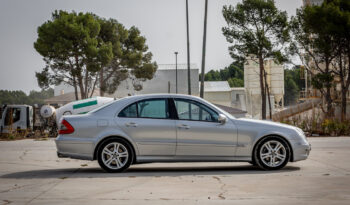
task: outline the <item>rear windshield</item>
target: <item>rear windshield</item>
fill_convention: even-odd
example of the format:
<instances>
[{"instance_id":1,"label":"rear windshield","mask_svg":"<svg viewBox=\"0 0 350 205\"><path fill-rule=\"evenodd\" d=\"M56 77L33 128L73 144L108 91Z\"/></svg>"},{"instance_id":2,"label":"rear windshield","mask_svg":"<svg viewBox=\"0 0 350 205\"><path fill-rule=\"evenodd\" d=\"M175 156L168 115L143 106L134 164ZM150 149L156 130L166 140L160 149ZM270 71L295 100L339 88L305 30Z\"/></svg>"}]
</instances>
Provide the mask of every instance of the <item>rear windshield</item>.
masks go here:
<instances>
[{"instance_id":1,"label":"rear windshield","mask_svg":"<svg viewBox=\"0 0 350 205\"><path fill-rule=\"evenodd\" d=\"M119 100L114 100L105 104L100 107L98 107L88 112L89 113L94 113L99 111L109 106L115 102Z\"/></svg>"}]
</instances>

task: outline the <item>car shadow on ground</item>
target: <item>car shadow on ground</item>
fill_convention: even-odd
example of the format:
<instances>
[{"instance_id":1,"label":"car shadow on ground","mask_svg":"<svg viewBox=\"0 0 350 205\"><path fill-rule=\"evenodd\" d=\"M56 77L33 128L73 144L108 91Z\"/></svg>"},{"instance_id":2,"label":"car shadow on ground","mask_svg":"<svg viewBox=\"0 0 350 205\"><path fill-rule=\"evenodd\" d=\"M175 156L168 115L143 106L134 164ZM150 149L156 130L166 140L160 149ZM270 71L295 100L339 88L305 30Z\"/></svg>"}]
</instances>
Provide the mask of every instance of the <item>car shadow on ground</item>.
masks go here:
<instances>
[{"instance_id":1,"label":"car shadow on ground","mask_svg":"<svg viewBox=\"0 0 350 205\"><path fill-rule=\"evenodd\" d=\"M131 178L140 177L161 177L165 176L176 177L180 176L209 175L216 175L225 176L254 174L276 174L287 173L300 170L300 167L291 166L287 166L281 170L269 171L264 171L255 166L250 165L230 166L195 166L177 167L173 165L169 167L165 166L159 167L142 167L132 166L123 173L108 173L104 172L101 168L97 167L91 167L56 169L48 169L36 170L28 171L16 172L11 173L0 176L0 178L13 178L20 179L43 178L59 178L63 179L70 178L96 178L119 177L127 177Z\"/></svg>"}]
</instances>

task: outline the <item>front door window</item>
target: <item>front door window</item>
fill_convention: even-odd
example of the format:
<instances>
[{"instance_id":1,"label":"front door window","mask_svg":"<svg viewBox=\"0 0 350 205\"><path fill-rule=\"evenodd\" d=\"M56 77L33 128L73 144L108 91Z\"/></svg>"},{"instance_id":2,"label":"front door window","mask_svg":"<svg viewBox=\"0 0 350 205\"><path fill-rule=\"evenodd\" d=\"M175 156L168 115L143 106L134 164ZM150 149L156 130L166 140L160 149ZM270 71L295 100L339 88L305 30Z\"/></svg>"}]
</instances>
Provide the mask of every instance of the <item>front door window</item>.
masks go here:
<instances>
[{"instance_id":1,"label":"front door window","mask_svg":"<svg viewBox=\"0 0 350 205\"><path fill-rule=\"evenodd\" d=\"M179 120L189 120L200 121L217 122L218 120L218 115L217 113L206 106L200 103L193 101L181 99L175 99L175 104Z\"/></svg>"}]
</instances>

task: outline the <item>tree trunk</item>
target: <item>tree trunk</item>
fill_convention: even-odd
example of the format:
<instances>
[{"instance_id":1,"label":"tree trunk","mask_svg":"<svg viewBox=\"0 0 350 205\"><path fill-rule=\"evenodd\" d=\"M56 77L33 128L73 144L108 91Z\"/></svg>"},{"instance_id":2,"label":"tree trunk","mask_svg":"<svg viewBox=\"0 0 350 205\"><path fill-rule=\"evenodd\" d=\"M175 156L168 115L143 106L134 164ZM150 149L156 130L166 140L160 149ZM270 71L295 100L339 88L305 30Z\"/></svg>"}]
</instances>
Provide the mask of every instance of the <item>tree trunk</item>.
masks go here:
<instances>
[{"instance_id":1,"label":"tree trunk","mask_svg":"<svg viewBox=\"0 0 350 205\"><path fill-rule=\"evenodd\" d=\"M103 72L103 68L102 68L99 74L100 86L100 95L101 97L104 96L104 90L103 90L105 85L104 80Z\"/></svg>"},{"instance_id":2,"label":"tree trunk","mask_svg":"<svg viewBox=\"0 0 350 205\"><path fill-rule=\"evenodd\" d=\"M344 81L342 81L344 86L342 86L342 100L341 104L342 108L341 109L342 117L342 121L347 119L346 110L347 112L347 96L346 96L348 89L349 91L350 83L350 46L348 49L348 64L347 69L345 65L343 69L347 71L343 73L343 75ZM346 76L348 77L345 77Z\"/></svg>"},{"instance_id":3,"label":"tree trunk","mask_svg":"<svg viewBox=\"0 0 350 205\"><path fill-rule=\"evenodd\" d=\"M265 70L264 71L265 86L267 95L269 107L269 118L272 119L272 110L271 103L270 94L269 87L267 81L267 74Z\"/></svg>"},{"instance_id":4,"label":"tree trunk","mask_svg":"<svg viewBox=\"0 0 350 205\"><path fill-rule=\"evenodd\" d=\"M260 74L259 78L260 77L261 96L262 104L261 117L262 119L266 119L266 92L264 84L264 62L262 57L260 54L259 59Z\"/></svg>"},{"instance_id":5,"label":"tree trunk","mask_svg":"<svg viewBox=\"0 0 350 205\"><path fill-rule=\"evenodd\" d=\"M85 99L86 98L83 82L81 71L81 69L79 65L79 61L78 56L75 56L75 62L77 71L78 71L76 76L77 76L79 88L80 89L81 99Z\"/></svg>"},{"instance_id":6,"label":"tree trunk","mask_svg":"<svg viewBox=\"0 0 350 205\"><path fill-rule=\"evenodd\" d=\"M341 120L342 122L346 120L347 101L346 96L347 91L345 87L344 89L342 86L341 96L342 94L341 98L342 96L341 103Z\"/></svg>"},{"instance_id":7,"label":"tree trunk","mask_svg":"<svg viewBox=\"0 0 350 205\"><path fill-rule=\"evenodd\" d=\"M82 76L80 75L78 75L78 81L81 97L81 99L85 99L86 98L85 94L84 87L82 79Z\"/></svg>"},{"instance_id":8,"label":"tree trunk","mask_svg":"<svg viewBox=\"0 0 350 205\"><path fill-rule=\"evenodd\" d=\"M73 83L75 94L75 99L78 100L79 100L78 95L77 85L75 76L73 74Z\"/></svg>"},{"instance_id":9,"label":"tree trunk","mask_svg":"<svg viewBox=\"0 0 350 205\"><path fill-rule=\"evenodd\" d=\"M343 67L342 54L340 51L339 56L339 76L341 83L341 121L344 121L346 117L346 88L344 78L345 78L344 74L345 75Z\"/></svg>"},{"instance_id":10,"label":"tree trunk","mask_svg":"<svg viewBox=\"0 0 350 205\"><path fill-rule=\"evenodd\" d=\"M88 98L89 96L88 88L89 86L88 87L89 83L88 80L89 82L88 78L89 78L88 74L89 74L88 70L86 70L85 77L85 91L84 91L85 93L85 97Z\"/></svg>"},{"instance_id":11,"label":"tree trunk","mask_svg":"<svg viewBox=\"0 0 350 205\"><path fill-rule=\"evenodd\" d=\"M327 118L329 118L333 117L332 103L331 90L331 86L328 81L326 87L326 96L325 94L327 104L327 108L326 112ZM330 64L328 60L326 60L326 68L325 72L328 74L330 73L329 70L329 66Z\"/></svg>"}]
</instances>

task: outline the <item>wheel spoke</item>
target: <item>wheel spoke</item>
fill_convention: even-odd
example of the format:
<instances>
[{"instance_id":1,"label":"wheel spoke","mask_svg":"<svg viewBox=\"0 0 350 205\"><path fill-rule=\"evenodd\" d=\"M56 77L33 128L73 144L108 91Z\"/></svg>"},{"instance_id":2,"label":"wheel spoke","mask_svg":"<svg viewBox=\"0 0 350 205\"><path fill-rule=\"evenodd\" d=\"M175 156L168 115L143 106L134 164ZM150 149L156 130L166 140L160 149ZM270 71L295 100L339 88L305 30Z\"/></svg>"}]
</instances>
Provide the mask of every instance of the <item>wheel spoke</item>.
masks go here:
<instances>
[{"instance_id":1,"label":"wheel spoke","mask_svg":"<svg viewBox=\"0 0 350 205\"><path fill-rule=\"evenodd\" d=\"M264 159L268 158L269 156L270 158L270 154L268 153L263 153L265 154L261 154L261 158Z\"/></svg>"},{"instance_id":2,"label":"wheel spoke","mask_svg":"<svg viewBox=\"0 0 350 205\"><path fill-rule=\"evenodd\" d=\"M128 155L127 151L121 153L119 153L119 157L127 157Z\"/></svg>"},{"instance_id":3,"label":"wheel spoke","mask_svg":"<svg viewBox=\"0 0 350 205\"><path fill-rule=\"evenodd\" d=\"M271 157L270 162L271 166L275 166L275 157Z\"/></svg>"},{"instance_id":4,"label":"wheel spoke","mask_svg":"<svg viewBox=\"0 0 350 205\"><path fill-rule=\"evenodd\" d=\"M282 146L281 142L280 144L279 142L274 149L276 152L279 151L279 150Z\"/></svg>"},{"instance_id":5,"label":"wheel spoke","mask_svg":"<svg viewBox=\"0 0 350 205\"><path fill-rule=\"evenodd\" d=\"M284 160L285 158L285 156L281 154L278 154L277 152L276 157L277 158L281 160Z\"/></svg>"},{"instance_id":6,"label":"wheel spoke","mask_svg":"<svg viewBox=\"0 0 350 205\"><path fill-rule=\"evenodd\" d=\"M270 142L269 141L266 145L267 149L271 152L273 149L271 146Z\"/></svg>"},{"instance_id":7,"label":"wheel spoke","mask_svg":"<svg viewBox=\"0 0 350 205\"><path fill-rule=\"evenodd\" d=\"M118 168L122 167L122 163L119 158L118 156L115 160L116 163Z\"/></svg>"},{"instance_id":8,"label":"wheel spoke","mask_svg":"<svg viewBox=\"0 0 350 205\"><path fill-rule=\"evenodd\" d=\"M106 155L112 156L113 154L109 149L108 150L106 146L103 150L103 154L108 154Z\"/></svg>"},{"instance_id":9,"label":"wheel spoke","mask_svg":"<svg viewBox=\"0 0 350 205\"><path fill-rule=\"evenodd\" d=\"M114 158L112 157L110 157L106 162L105 160L105 164L110 165Z\"/></svg>"}]
</instances>

